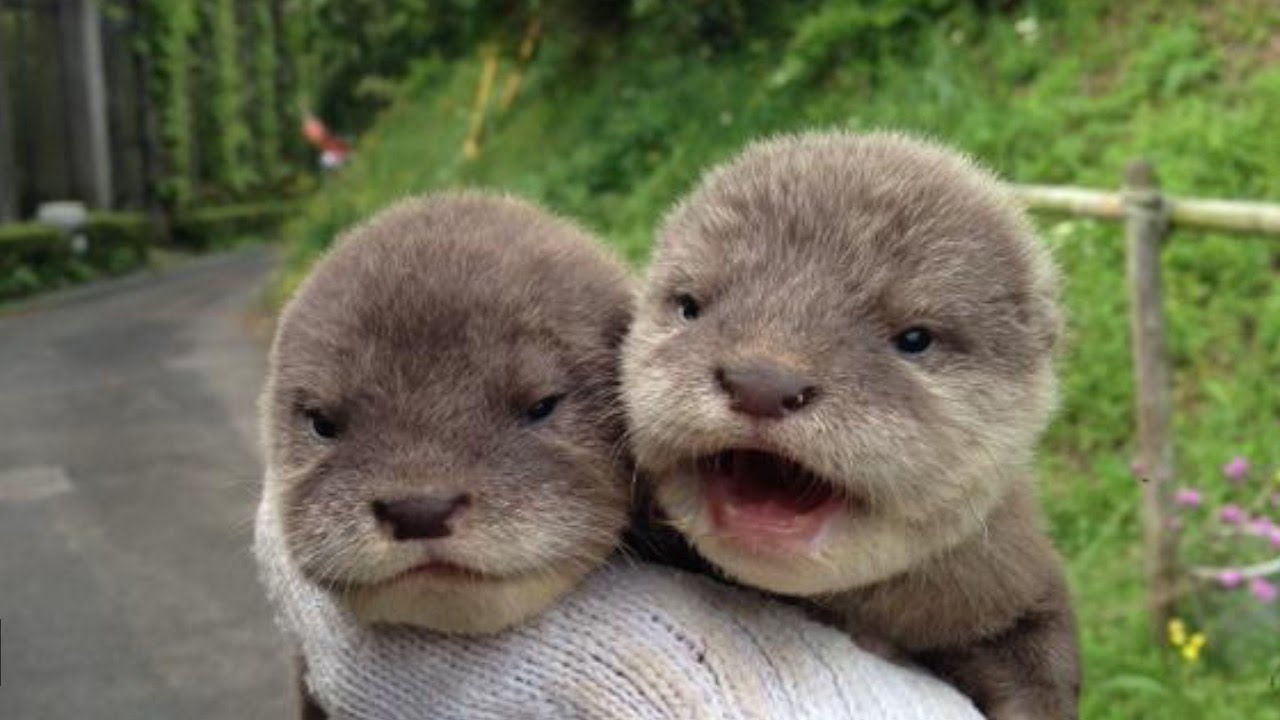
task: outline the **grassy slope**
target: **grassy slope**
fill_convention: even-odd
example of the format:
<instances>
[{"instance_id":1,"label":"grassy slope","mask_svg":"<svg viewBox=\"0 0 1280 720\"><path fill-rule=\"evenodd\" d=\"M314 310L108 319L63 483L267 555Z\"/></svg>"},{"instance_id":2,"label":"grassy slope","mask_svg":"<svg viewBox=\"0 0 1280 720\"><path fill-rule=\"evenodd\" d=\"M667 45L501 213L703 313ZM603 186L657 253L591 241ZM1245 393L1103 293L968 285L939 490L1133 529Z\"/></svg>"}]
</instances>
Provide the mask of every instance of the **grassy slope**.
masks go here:
<instances>
[{"instance_id":1,"label":"grassy slope","mask_svg":"<svg viewBox=\"0 0 1280 720\"><path fill-rule=\"evenodd\" d=\"M1116 186L1124 160L1141 153L1155 160L1166 188L1175 193L1280 200L1280 51L1272 37L1280 26L1280 10L1266 0L1209 12L1182 1L1132 3L1119 11L1091 1L1040 18L1035 39L1021 38L1011 17L984 24L960 14L914 31L909 44L874 66L859 57L781 87L770 81L804 50L784 32L731 55L677 52L659 39L635 32L591 69L572 69L551 37L514 109L491 117L484 152L478 160L464 163L460 154L479 63L424 68L407 86L405 94L361 143L359 162L328 186L289 231L294 251L287 289L339 229L400 195L457 184L497 185L531 196L593 225L636 262L642 262L653 226L665 208L706 166L760 133L807 126L900 127L928 132L961 146L1014 180ZM1064 268L1074 342L1064 362L1064 407L1045 444L1043 500L1077 594L1087 671L1084 718L1280 718L1280 688L1273 687L1280 643L1276 612L1241 601L1226 614L1188 602L1188 618L1211 637L1203 662L1193 666L1157 651L1148 639L1142 606L1136 483L1128 470L1131 408L1122 238L1117 226L1045 220L1044 231ZM1279 466L1280 376L1280 242L1179 232L1164 256L1179 411L1177 457L1182 478L1220 499L1228 492L1217 468L1234 454L1246 454L1256 465Z\"/></svg>"}]
</instances>

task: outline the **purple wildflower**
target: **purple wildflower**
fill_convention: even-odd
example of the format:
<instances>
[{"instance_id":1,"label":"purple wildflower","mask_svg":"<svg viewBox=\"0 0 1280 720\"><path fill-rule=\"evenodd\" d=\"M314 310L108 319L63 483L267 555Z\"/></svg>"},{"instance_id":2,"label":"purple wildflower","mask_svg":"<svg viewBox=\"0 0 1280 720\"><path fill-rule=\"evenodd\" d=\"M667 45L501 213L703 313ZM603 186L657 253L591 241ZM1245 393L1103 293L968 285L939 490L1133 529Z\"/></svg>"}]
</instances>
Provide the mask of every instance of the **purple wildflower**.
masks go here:
<instances>
[{"instance_id":1,"label":"purple wildflower","mask_svg":"<svg viewBox=\"0 0 1280 720\"><path fill-rule=\"evenodd\" d=\"M1225 570L1219 574L1217 580L1221 586L1228 589L1232 589L1241 585L1244 580L1243 574L1237 570Z\"/></svg>"},{"instance_id":2,"label":"purple wildflower","mask_svg":"<svg viewBox=\"0 0 1280 720\"><path fill-rule=\"evenodd\" d=\"M1229 462L1223 466L1222 470L1225 476L1232 481L1238 483L1244 480L1249 470L1249 465L1246 459L1241 456L1236 456Z\"/></svg>"},{"instance_id":3,"label":"purple wildflower","mask_svg":"<svg viewBox=\"0 0 1280 720\"><path fill-rule=\"evenodd\" d=\"M1276 600L1278 593L1277 587L1263 578L1259 577L1253 579L1250 583L1249 588L1249 592L1257 599L1265 603L1270 603Z\"/></svg>"},{"instance_id":4,"label":"purple wildflower","mask_svg":"<svg viewBox=\"0 0 1280 720\"><path fill-rule=\"evenodd\" d=\"M1243 509L1234 504L1227 504L1221 508L1219 515L1220 520L1225 523L1233 525L1239 525L1246 521L1247 517Z\"/></svg>"},{"instance_id":5,"label":"purple wildflower","mask_svg":"<svg viewBox=\"0 0 1280 720\"><path fill-rule=\"evenodd\" d=\"M1269 534L1270 543L1273 548L1280 549L1280 527L1273 527Z\"/></svg>"},{"instance_id":6,"label":"purple wildflower","mask_svg":"<svg viewBox=\"0 0 1280 720\"><path fill-rule=\"evenodd\" d=\"M1202 494L1198 489L1192 488L1184 488L1177 491L1175 495L1175 502L1182 507L1193 508L1199 507L1202 503Z\"/></svg>"},{"instance_id":7,"label":"purple wildflower","mask_svg":"<svg viewBox=\"0 0 1280 720\"><path fill-rule=\"evenodd\" d=\"M1247 532L1251 535L1261 537L1267 537L1275 527L1270 519L1264 516L1259 516L1250 521Z\"/></svg>"}]
</instances>

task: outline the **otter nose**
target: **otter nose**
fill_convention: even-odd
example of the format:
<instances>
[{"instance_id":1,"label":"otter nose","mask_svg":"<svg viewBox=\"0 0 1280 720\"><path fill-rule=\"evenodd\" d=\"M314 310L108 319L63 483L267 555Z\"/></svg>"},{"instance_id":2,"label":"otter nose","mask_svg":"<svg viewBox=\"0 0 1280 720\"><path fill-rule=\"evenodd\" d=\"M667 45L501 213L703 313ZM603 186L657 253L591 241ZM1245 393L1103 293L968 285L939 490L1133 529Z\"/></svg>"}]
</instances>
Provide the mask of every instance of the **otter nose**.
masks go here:
<instances>
[{"instance_id":1,"label":"otter nose","mask_svg":"<svg viewBox=\"0 0 1280 720\"><path fill-rule=\"evenodd\" d=\"M780 418L809 404L817 394L817 387L810 383L808 379L791 370L764 361L751 361L743 363L722 365L715 370L715 377L722 390L728 395L731 409L749 416L765 418Z\"/></svg>"},{"instance_id":2,"label":"otter nose","mask_svg":"<svg viewBox=\"0 0 1280 720\"><path fill-rule=\"evenodd\" d=\"M387 524L396 540L430 539L447 537L453 532L447 522L470 503L470 497L466 493L449 497L431 496L419 496L393 500L377 500L372 503L372 511L379 522Z\"/></svg>"}]
</instances>

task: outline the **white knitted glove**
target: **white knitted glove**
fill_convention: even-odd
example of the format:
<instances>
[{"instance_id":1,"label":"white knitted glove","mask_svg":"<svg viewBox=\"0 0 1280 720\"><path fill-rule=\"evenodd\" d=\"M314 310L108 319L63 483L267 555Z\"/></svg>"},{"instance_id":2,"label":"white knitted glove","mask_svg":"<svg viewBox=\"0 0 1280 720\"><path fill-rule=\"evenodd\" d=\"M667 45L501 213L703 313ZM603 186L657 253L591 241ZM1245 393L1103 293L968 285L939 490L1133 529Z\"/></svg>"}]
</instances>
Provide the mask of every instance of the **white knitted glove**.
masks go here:
<instances>
[{"instance_id":1,"label":"white knitted glove","mask_svg":"<svg viewBox=\"0 0 1280 720\"><path fill-rule=\"evenodd\" d=\"M557 606L527 624L490 638L458 637L410 628L362 627L318 589L304 581L286 556L275 516L264 503L258 512L255 551L281 627L306 660L310 690L332 717L378 720L648 720L807 719L982 720L973 705L954 689L920 671L896 665L859 649L842 633L810 621L796 609L680 571L653 566L617 563L596 573Z\"/></svg>"}]
</instances>

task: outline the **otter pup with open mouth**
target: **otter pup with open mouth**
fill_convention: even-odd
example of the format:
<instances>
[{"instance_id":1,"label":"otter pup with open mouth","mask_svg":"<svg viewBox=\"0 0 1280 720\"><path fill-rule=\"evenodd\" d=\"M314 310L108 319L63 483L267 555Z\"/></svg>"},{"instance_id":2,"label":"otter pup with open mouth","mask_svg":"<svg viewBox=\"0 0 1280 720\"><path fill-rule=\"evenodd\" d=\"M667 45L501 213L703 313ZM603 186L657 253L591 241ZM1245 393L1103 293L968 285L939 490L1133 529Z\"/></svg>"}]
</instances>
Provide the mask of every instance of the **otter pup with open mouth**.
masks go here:
<instances>
[{"instance_id":1,"label":"otter pup with open mouth","mask_svg":"<svg viewBox=\"0 0 1280 720\"><path fill-rule=\"evenodd\" d=\"M403 201L346 233L315 269L280 317L261 406L267 465L262 508L277 522L289 557L307 580L324 589L364 623L407 624L444 632L492 634L548 608L616 549L628 515L630 474L620 460L624 421L617 402L617 353L631 315L630 276L592 237L572 224L512 198L469 192Z\"/></svg>"},{"instance_id":2,"label":"otter pup with open mouth","mask_svg":"<svg viewBox=\"0 0 1280 720\"><path fill-rule=\"evenodd\" d=\"M785 595L807 597L849 632L886 641L956 683L991 718L1075 718L1080 674L1073 614L1059 559L1044 533L1032 490L1032 452L1055 403L1053 357L1060 326L1054 268L1023 217L991 176L954 152L896 134L814 133L759 142L708 176L666 219L623 355L623 383L633 451L664 515L708 561L742 583Z\"/></svg>"}]
</instances>

